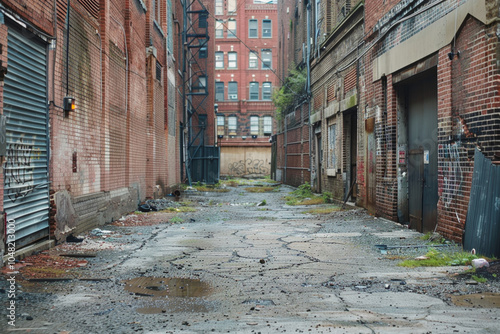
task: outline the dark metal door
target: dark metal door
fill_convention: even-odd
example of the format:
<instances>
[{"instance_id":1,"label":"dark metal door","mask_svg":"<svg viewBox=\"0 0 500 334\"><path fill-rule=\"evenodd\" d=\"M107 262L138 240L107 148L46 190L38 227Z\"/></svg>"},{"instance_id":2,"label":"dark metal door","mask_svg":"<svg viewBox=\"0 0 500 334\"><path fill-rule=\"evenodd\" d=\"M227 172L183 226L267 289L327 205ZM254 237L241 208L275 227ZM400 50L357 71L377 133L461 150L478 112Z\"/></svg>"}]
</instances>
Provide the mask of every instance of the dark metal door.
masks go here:
<instances>
[{"instance_id":1,"label":"dark metal door","mask_svg":"<svg viewBox=\"0 0 500 334\"><path fill-rule=\"evenodd\" d=\"M423 149L414 149L409 151L409 158L408 162L409 166L408 170L409 196L409 211L410 227L422 232L423 227L422 214L423 206L422 208L423 186Z\"/></svg>"},{"instance_id":2,"label":"dark metal door","mask_svg":"<svg viewBox=\"0 0 500 334\"><path fill-rule=\"evenodd\" d=\"M17 247L26 245L48 235L49 202L48 179L48 125L46 79L46 45L35 36L13 25L9 25L8 36L8 73L5 78L4 85L4 114L6 118L6 140L7 146L6 161L4 165L4 194L3 205L8 219L15 221L16 230L15 235Z\"/></svg>"},{"instance_id":3,"label":"dark metal door","mask_svg":"<svg viewBox=\"0 0 500 334\"><path fill-rule=\"evenodd\" d=\"M409 150L410 151L408 168L409 178L409 204L410 224L412 221L412 216L417 226L411 226L422 232L434 231L437 221L438 183L437 148L437 90L436 77L434 75L421 79L408 87L408 130ZM416 223L420 217L421 223Z\"/></svg>"}]
</instances>

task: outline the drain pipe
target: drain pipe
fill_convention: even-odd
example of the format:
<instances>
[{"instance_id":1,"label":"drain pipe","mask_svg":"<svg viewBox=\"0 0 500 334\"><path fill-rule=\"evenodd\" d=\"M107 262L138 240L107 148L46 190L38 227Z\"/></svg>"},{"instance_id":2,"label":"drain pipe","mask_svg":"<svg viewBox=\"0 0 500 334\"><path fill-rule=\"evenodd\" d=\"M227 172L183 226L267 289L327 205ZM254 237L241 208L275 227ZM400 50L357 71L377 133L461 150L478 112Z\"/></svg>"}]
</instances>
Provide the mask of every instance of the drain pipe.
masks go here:
<instances>
[{"instance_id":1,"label":"drain pipe","mask_svg":"<svg viewBox=\"0 0 500 334\"><path fill-rule=\"evenodd\" d=\"M310 64L310 45L311 47L310 39L310 35L311 9L311 5L310 0L307 6L307 41L306 58L307 72L306 91L307 97L306 99L308 103L308 115L309 137L309 166L310 180L310 184L312 184L312 134L311 111L311 78L310 71L311 73Z\"/></svg>"}]
</instances>

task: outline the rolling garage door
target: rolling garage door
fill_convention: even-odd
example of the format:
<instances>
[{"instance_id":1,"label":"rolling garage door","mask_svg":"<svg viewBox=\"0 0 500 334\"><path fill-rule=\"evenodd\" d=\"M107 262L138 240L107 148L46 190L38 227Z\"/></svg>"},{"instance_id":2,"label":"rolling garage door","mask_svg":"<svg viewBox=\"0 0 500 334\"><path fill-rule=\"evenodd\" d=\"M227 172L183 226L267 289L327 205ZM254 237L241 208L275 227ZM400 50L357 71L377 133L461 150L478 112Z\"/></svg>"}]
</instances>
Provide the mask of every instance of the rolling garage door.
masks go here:
<instances>
[{"instance_id":1,"label":"rolling garage door","mask_svg":"<svg viewBox=\"0 0 500 334\"><path fill-rule=\"evenodd\" d=\"M9 221L14 220L16 227L16 246L21 247L48 236L49 200L48 173L48 121L46 79L46 52L47 48L45 43L35 36L12 24L8 25L8 71L4 81L4 117L6 132L6 160L4 166L4 210Z\"/></svg>"}]
</instances>

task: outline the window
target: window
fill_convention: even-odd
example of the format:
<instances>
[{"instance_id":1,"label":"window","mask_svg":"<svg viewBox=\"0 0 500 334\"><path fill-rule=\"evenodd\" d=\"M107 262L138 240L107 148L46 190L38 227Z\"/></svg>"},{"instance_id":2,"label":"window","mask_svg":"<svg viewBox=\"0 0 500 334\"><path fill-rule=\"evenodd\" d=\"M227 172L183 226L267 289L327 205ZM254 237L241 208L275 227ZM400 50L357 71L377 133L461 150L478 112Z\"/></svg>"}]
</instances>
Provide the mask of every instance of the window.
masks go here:
<instances>
[{"instance_id":1,"label":"window","mask_svg":"<svg viewBox=\"0 0 500 334\"><path fill-rule=\"evenodd\" d=\"M162 21L161 20L161 0L154 0L154 5L153 3L154 9L154 14L153 12L154 18L154 19L158 25L161 25Z\"/></svg>"},{"instance_id":2,"label":"window","mask_svg":"<svg viewBox=\"0 0 500 334\"><path fill-rule=\"evenodd\" d=\"M253 135L258 135L259 133L259 117L257 116L251 116L250 119L250 134Z\"/></svg>"},{"instance_id":3,"label":"window","mask_svg":"<svg viewBox=\"0 0 500 334\"><path fill-rule=\"evenodd\" d=\"M197 89L200 92L206 92L207 77L205 76L199 76L198 79L196 87L193 88Z\"/></svg>"},{"instance_id":4,"label":"window","mask_svg":"<svg viewBox=\"0 0 500 334\"><path fill-rule=\"evenodd\" d=\"M258 38L258 21L253 19L249 20L249 38Z\"/></svg>"},{"instance_id":5,"label":"window","mask_svg":"<svg viewBox=\"0 0 500 334\"><path fill-rule=\"evenodd\" d=\"M271 82L263 82L262 87L262 100L271 100L272 94L272 87Z\"/></svg>"},{"instance_id":6,"label":"window","mask_svg":"<svg viewBox=\"0 0 500 334\"><path fill-rule=\"evenodd\" d=\"M219 20L216 21L215 33L215 37L218 38L223 38L223 21Z\"/></svg>"},{"instance_id":7,"label":"window","mask_svg":"<svg viewBox=\"0 0 500 334\"><path fill-rule=\"evenodd\" d=\"M218 69L223 69L224 67L224 54L222 51L219 51L215 52L215 68Z\"/></svg>"},{"instance_id":8,"label":"window","mask_svg":"<svg viewBox=\"0 0 500 334\"><path fill-rule=\"evenodd\" d=\"M231 100L238 100L238 83L233 81L228 83L228 99Z\"/></svg>"},{"instance_id":9,"label":"window","mask_svg":"<svg viewBox=\"0 0 500 334\"><path fill-rule=\"evenodd\" d=\"M236 0L227 0L227 9L229 14L234 14L236 11Z\"/></svg>"},{"instance_id":10,"label":"window","mask_svg":"<svg viewBox=\"0 0 500 334\"><path fill-rule=\"evenodd\" d=\"M217 135L219 136L223 136L225 133L225 119L224 115L217 115Z\"/></svg>"},{"instance_id":11,"label":"window","mask_svg":"<svg viewBox=\"0 0 500 334\"><path fill-rule=\"evenodd\" d=\"M207 43L206 39L200 39L199 59L200 58L207 58Z\"/></svg>"},{"instance_id":12,"label":"window","mask_svg":"<svg viewBox=\"0 0 500 334\"><path fill-rule=\"evenodd\" d=\"M215 85L215 94L216 92L215 99L217 101L223 101L224 99L224 82L216 82Z\"/></svg>"},{"instance_id":13,"label":"window","mask_svg":"<svg viewBox=\"0 0 500 334\"><path fill-rule=\"evenodd\" d=\"M272 21L267 19L266 19L262 21L262 38L271 38L272 36Z\"/></svg>"},{"instance_id":14,"label":"window","mask_svg":"<svg viewBox=\"0 0 500 334\"><path fill-rule=\"evenodd\" d=\"M223 0L215 0L215 15L223 15Z\"/></svg>"},{"instance_id":15,"label":"window","mask_svg":"<svg viewBox=\"0 0 500 334\"><path fill-rule=\"evenodd\" d=\"M233 19L229 19L228 22L227 26L228 28L228 38L236 38L237 29L236 25L236 21Z\"/></svg>"},{"instance_id":16,"label":"window","mask_svg":"<svg viewBox=\"0 0 500 334\"><path fill-rule=\"evenodd\" d=\"M269 49L262 49L261 57L262 61L262 68L265 69L271 69L272 67L272 51Z\"/></svg>"},{"instance_id":17,"label":"window","mask_svg":"<svg viewBox=\"0 0 500 334\"><path fill-rule=\"evenodd\" d=\"M249 68L258 68L258 56L256 52L252 51L250 51L249 56Z\"/></svg>"},{"instance_id":18,"label":"window","mask_svg":"<svg viewBox=\"0 0 500 334\"><path fill-rule=\"evenodd\" d=\"M257 82L250 82L249 87L249 100L258 100L259 98L259 83Z\"/></svg>"},{"instance_id":19,"label":"window","mask_svg":"<svg viewBox=\"0 0 500 334\"><path fill-rule=\"evenodd\" d=\"M228 68L234 69L237 68L237 53L235 52L228 52Z\"/></svg>"},{"instance_id":20,"label":"window","mask_svg":"<svg viewBox=\"0 0 500 334\"><path fill-rule=\"evenodd\" d=\"M263 123L264 130L264 135L271 135L272 133L272 117L270 116L264 116L264 125Z\"/></svg>"},{"instance_id":21,"label":"window","mask_svg":"<svg viewBox=\"0 0 500 334\"><path fill-rule=\"evenodd\" d=\"M174 36L173 23L173 19L172 0L167 0L167 14L168 12L167 19L167 48L170 53L174 53Z\"/></svg>"},{"instance_id":22,"label":"window","mask_svg":"<svg viewBox=\"0 0 500 334\"><path fill-rule=\"evenodd\" d=\"M199 14L199 18L198 27L201 28L207 28L207 14L205 13L201 13Z\"/></svg>"},{"instance_id":23,"label":"window","mask_svg":"<svg viewBox=\"0 0 500 334\"><path fill-rule=\"evenodd\" d=\"M337 161L335 152L337 135L336 132L336 124L333 124L329 126L328 131L328 148L329 152L328 163L328 167L332 169L337 169Z\"/></svg>"},{"instance_id":24,"label":"window","mask_svg":"<svg viewBox=\"0 0 500 334\"><path fill-rule=\"evenodd\" d=\"M228 129L229 135L236 135L237 127L237 117L235 116L229 116L228 119Z\"/></svg>"}]
</instances>

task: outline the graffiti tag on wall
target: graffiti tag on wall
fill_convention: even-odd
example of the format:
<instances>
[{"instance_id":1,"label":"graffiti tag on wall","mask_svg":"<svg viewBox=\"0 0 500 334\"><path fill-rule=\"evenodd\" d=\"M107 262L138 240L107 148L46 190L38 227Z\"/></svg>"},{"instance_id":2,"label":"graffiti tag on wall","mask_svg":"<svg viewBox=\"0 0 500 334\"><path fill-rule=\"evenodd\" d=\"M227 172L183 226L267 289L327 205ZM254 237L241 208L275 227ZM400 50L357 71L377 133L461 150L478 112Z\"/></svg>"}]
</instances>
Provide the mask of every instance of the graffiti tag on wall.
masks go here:
<instances>
[{"instance_id":1,"label":"graffiti tag on wall","mask_svg":"<svg viewBox=\"0 0 500 334\"><path fill-rule=\"evenodd\" d=\"M269 167L265 166L265 161L261 159L249 159L251 158L245 160L241 160L237 162L231 163L228 168L229 174L235 176L242 176L248 174L252 174L269 175L270 171Z\"/></svg>"},{"instance_id":2,"label":"graffiti tag on wall","mask_svg":"<svg viewBox=\"0 0 500 334\"><path fill-rule=\"evenodd\" d=\"M32 160L33 144L25 143L21 140L16 143L11 143L7 145L6 162L4 166L5 184L5 192L7 197L13 202L20 198L24 198L35 189L34 180L34 166L32 166Z\"/></svg>"}]
</instances>

